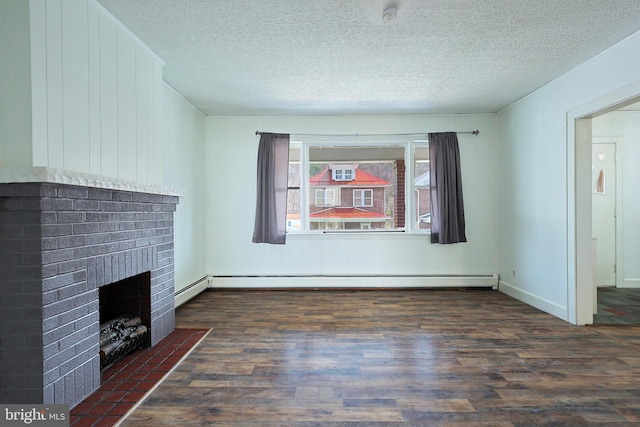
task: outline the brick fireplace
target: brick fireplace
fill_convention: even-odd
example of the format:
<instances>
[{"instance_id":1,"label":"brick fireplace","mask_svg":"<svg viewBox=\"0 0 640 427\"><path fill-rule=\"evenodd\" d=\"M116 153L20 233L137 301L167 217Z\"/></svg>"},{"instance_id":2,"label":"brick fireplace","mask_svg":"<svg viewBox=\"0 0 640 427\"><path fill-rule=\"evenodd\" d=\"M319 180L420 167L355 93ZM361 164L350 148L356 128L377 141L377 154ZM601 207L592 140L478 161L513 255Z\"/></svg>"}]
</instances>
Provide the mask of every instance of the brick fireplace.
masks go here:
<instances>
[{"instance_id":1,"label":"brick fireplace","mask_svg":"<svg viewBox=\"0 0 640 427\"><path fill-rule=\"evenodd\" d=\"M44 182L46 183L0 183L0 403L50 403L74 406L100 386L99 330L99 288L137 275L148 274L150 286L150 345L154 345L174 330L173 216L178 200L177 196Z\"/></svg>"}]
</instances>

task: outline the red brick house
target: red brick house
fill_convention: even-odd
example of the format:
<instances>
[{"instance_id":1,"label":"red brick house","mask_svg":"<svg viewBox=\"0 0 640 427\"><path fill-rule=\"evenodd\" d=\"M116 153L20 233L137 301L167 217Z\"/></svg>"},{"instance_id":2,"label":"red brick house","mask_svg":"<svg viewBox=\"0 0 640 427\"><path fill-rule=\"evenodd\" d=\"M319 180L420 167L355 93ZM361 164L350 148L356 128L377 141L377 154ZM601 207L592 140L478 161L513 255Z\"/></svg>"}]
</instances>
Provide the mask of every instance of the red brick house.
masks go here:
<instances>
[{"instance_id":1,"label":"red brick house","mask_svg":"<svg viewBox=\"0 0 640 427\"><path fill-rule=\"evenodd\" d=\"M349 164L329 164L320 172L309 179L309 226L310 230L327 229L381 229L386 228L386 223L392 219L386 212L385 190L391 187L391 183L359 168L357 164L351 163Z\"/></svg>"}]
</instances>

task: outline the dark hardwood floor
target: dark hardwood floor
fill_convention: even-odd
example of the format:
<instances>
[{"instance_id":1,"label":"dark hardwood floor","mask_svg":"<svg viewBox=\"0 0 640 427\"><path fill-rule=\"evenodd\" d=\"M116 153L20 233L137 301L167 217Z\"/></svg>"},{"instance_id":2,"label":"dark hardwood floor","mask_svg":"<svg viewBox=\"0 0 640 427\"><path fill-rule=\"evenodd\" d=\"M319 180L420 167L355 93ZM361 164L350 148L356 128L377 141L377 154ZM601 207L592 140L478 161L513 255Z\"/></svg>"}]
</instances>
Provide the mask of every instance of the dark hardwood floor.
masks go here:
<instances>
[{"instance_id":1,"label":"dark hardwood floor","mask_svg":"<svg viewBox=\"0 0 640 427\"><path fill-rule=\"evenodd\" d=\"M292 291L250 291L207 291L177 310L177 327L213 329L201 343L135 411L121 423L125 426L399 426L453 426L458 425L523 426L640 425L640 327L577 327L528 306L495 290Z\"/></svg>"}]
</instances>

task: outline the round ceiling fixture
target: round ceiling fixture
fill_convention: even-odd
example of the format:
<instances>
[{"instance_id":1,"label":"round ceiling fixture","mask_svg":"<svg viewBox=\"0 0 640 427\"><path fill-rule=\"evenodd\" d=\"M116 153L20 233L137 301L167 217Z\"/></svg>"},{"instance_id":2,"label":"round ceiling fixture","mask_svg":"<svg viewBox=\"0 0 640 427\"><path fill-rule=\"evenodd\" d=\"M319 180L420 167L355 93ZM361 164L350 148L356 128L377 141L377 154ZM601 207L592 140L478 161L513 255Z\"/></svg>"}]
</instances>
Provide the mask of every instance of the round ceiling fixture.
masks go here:
<instances>
[{"instance_id":1,"label":"round ceiling fixture","mask_svg":"<svg viewBox=\"0 0 640 427\"><path fill-rule=\"evenodd\" d=\"M395 6L391 6L384 9L383 14L383 20L388 21L390 21L396 19L397 15L397 9Z\"/></svg>"}]
</instances>

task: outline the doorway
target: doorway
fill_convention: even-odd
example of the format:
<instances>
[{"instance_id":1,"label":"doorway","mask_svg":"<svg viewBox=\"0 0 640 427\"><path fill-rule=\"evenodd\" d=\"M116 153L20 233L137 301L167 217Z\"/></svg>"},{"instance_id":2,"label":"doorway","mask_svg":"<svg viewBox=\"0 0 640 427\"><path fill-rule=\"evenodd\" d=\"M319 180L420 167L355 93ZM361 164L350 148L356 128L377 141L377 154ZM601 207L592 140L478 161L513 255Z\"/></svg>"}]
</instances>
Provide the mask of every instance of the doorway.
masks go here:
<instances>
[{"instance_id":1,"label":"doorway","mask_svg":"<svg viewBox=\"0 0 640 427\"><path fill-rule=\"evenodd\" d=\"M568 321L580 325L593 323L594 300L596 296L592 263L592 226L593 222L592 199L596 183L592 171L592 120L605 114L639 102L640 83L629 86L611 93L568 112L567 168L568 219L569 224L568 235L568 256L570 263L568 274ZM616 283L625 278L619 263L616 267ZM620 238L615 243L617 257L620 261ZM618 236L625 231L617 227ZM616 199L616 205L619 205L621 196ZM610 182L605 175L605 185ZM623 212L619 211L618 216Z\"/></svg>"}]
</instances>

